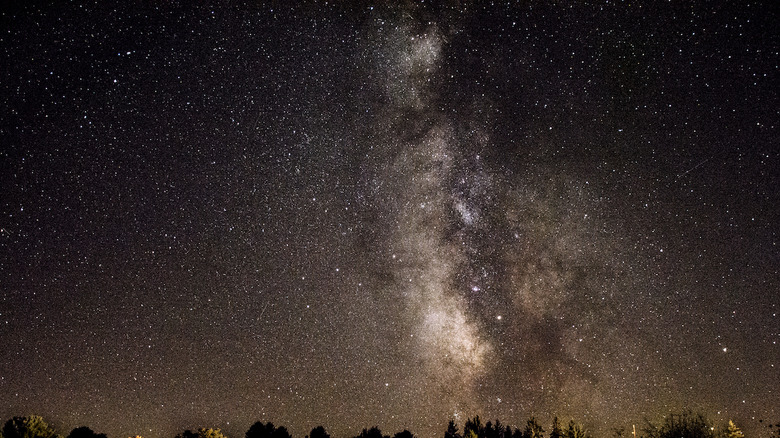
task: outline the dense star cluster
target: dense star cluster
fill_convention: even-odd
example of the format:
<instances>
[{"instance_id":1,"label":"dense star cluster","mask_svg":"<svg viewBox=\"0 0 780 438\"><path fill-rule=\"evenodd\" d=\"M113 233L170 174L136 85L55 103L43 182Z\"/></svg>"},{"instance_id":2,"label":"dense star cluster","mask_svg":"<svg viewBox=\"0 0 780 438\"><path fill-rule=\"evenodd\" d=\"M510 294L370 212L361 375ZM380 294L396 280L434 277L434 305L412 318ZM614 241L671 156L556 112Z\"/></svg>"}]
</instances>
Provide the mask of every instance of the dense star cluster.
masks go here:
<instances>
[{"instance_id":1,"label":"dense star cluster","mask_svg":"<svg viewBox=\"0 0 780 438\"><path fill-rule=\"evenodd\" d=\"M777 17L769 3L481 2L253 2L212 5L74 3L0 10L0 165L0 419L38 413L65 431L85 424L112 437L171 438L183 430L214 426L235 438L256 421L273 421L300 438L321 424L336 438L356 435L365 427L412 431L422 438L440 437L451 418L460 423L477 415L520 427L528 417L576 419L598 436L690 407L721 423L732 419L751 437L769 436L762 422L780 421L780 252L780 152L778 132L780 42Z\"/></svg>"}]
</instances>

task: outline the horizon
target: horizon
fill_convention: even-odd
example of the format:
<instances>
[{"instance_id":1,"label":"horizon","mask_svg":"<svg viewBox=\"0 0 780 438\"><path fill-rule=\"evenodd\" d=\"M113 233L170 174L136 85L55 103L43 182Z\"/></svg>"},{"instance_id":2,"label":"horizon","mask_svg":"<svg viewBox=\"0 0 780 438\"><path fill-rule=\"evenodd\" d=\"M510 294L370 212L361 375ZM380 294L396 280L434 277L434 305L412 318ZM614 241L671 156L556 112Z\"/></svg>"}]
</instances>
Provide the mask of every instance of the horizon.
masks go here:
<instances>
[{"instance_id":1,"label":"horizon","mask_svg":"<svg viewBox=\"0 0 780 438\"><path fill-rule=\"evenodd\" d=\"M66 437L76 428L87 427L97 434L105 434L109 438L116 438L120 437L131 438L137 437L148 438L178 437L185 432L196 432L202 429L214 429L221 432L226 438L234 438L246 435L249 431L251 426L257 424L271 424L276 428L285 428L292 438L298 438L309 437L310 432L317 427L323 427L331 438L355 438L368 429L377 428L385 435L393 436L398 433L408 431L418 438L426 437L406 428L395 431L384 430L380 425L375 424L357 429L353 432L341 433L335 433L325 425L321 424L311 426L304 434L295 434L286 425L276 423L270 420L257 420L246 426L241 434L236 432L236 426L228 423L226 428L218 425L203 425L178 429L173 434L167 433L161 434L150 429L147 434L134 433L126 434L108 434L87 424L83 424L63 429L57 427L58 422L48 422L46 416L42 418L59 436ZM573 419L565 419L554 416L547 421L535 416L529 416L518 424L505 423L498 419L485 419L477 415L468 417L461 422L451 419L446 422L453 421L460 434L464 434L464 426L472 420L481 421L482 426L500 424L501 430L508 427L516 431L523 431L528 421L535 419L542 428L545 436L549 435L553 419L558 419L564 432L570 422L579 427L583 427L588 434L589 438L596 438L604 436L616 437L619 430L626 437L633 436L632 430L636 430L636 437L642 438L647 436L647 427L651 425L660 426L668 416L676 416L687 413L691 415L703 415L692 410L683 410L678 412L671 412L654 419L645 418L643 423L638 428L636 424L623 424L610 426L606 435L601 431L591 428L585 423L581 423ZM754 429L762 431L765 435L746 435L750 436L768 436L775 437L780 427L780 422L776 424L762 421L755 421L760 427L752 427L748 425L736 424L742 431ZM711 426L715 434L724 434L731 419L722 424L712 421L706 414L702 416ZM430 438L443 436L447 430L446 425L439 434L434 434Z\"/></svg>"}]
</instances>

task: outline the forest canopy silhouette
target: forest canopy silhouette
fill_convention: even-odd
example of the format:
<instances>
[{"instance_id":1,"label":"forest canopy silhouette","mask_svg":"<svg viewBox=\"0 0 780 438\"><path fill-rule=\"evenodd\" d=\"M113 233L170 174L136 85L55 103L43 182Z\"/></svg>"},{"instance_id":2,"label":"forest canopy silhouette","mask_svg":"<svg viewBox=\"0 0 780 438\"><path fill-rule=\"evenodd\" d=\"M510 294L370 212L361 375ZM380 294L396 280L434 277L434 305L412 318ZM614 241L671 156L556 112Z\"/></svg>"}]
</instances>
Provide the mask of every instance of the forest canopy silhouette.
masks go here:
<instances>
[{"instance_id":1,"label":"forest canopy silhouette","mask_svg":"<svg viewBox=\"0 0 780 438\"><path fill-rule=\"evenodd\" d=\"M479 416L466 419L462 429L454 420L450 420L446 429L443 433L443 438L600 438L593 435L582 425L572 420L564 424L555 416L547 430L535 417L530 417L522 427L505 425L499 420L483 422ZM612 428L612 438L624 438L634 434L636 438L745 438L741 429L731 419L727 424L716 426L701 414L689 410L667 415L658 423L647 420L643 426L629 433L625 428ZM48 424L40 415L13 417L5 422L0 432L0 438L108 438L106 434L96 432L86 426L75 427L66 437ZM257 421L247 430L243 438L293 438L286 427ZM241 438L226 435L221 429L204 427L196 430L186 430L176 435L175 438ZM377 425L369 428L364 428L357 434L349 438L392 438L388 434L383 433ZM323 425L313 427L305 438L332 438ZM405 429L392 435L393 438L419 438L412 432ZM780 423L768 425L771 438L780 438ZM128 438L144 438L137 435Z\"/></svg>"}]
</instances>

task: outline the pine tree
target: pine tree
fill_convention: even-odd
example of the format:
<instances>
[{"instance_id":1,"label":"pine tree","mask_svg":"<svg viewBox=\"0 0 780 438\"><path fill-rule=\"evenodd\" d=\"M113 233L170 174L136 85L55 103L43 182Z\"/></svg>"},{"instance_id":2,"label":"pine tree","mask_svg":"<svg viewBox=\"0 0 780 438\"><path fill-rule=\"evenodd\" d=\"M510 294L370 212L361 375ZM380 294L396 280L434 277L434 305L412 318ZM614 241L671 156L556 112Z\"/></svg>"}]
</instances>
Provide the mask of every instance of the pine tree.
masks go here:
<instances>
[{"instance_id":1,"label":"pine tree","mask_svg":"<svg viewBox=\"0 0 780 438\"><path fill-rule=\"evenodd\" d=\"M524 438L543 438L544 431L542 427L538 423L534 417L531 417L528 421L523 435Z\"/></svg>"},{"instance_id":2,"label":"pine tree","mask_svg":"<svg viewBox=\"0 0 780 438\"><path fill-rule=\"evenodd\" d=\"M491 421L487 421L480 435L480 438L498 438L493 424Z\"/></svg>"},{"instance_id":3,"label":"pine tree","mask_svg":"<svg viewBox=\"0 0 780 438\"><path fill-rule=\"evenodd\" d=\"M647 426L644 430L645 434L648 438L715 438L715 435L710 424L702 414L695 414L689 409L678 414L671 414L664 419L664 423L659 427L649 422Z\"/></svg>"},{"instance_id":4,"label":"pine tree","mask_svg":"<svg viewBox=\"0 0 780 438\"><path fill-rule=\"evenodd\" d=\"M736 426L734 422L730 419L729 422L728 427L726 433L726 438L744 438L744 435L740 428Z\"/></svg>"},{"instance_id":5,"label":"pine tree","mask_svg":"<svg viewBox=\"0 0 780 438\"><path fill-rule=\"evenodd\" d=\"M483 437L484 433L484 427L479 416L478 415L471 419L467 419L467 420L464 426L464 438L469 438L473 434L474 438Z\"/></svg>"},{"instance_id":6,"label":"pine tree","mask_svg":"<svg viewBox=\"0 0 780 438\"><path fill-rule=\"evenodd\" d=\"M460 434L459 435L459 430L457 424L453 421L455 420L450 420L448 424L447 430L445 433L444 438L462 438Z\"/></svg>"},{"instance_id":7,"label":"pine tree","mask_svg":"<svg viewBox=\"0 0 780 438\"><path fill-rule=\"evenodd\" d=\"M551 429L549 437L552 438L563 438L564 436L563 430L562 430L558 419L556 415L553 420L552 429Z\"/></svg>"},{"instance_id":8,"label":"pine tree","mask_svg":"<svg viewBox=\"0 0 780 438\"><path fill-rule=\"evenodd\" d=\"M589 435L584 428L577 424L572 420L570 420L565 436L565 438L589 438Z\"/></svg>"}]
</instances>

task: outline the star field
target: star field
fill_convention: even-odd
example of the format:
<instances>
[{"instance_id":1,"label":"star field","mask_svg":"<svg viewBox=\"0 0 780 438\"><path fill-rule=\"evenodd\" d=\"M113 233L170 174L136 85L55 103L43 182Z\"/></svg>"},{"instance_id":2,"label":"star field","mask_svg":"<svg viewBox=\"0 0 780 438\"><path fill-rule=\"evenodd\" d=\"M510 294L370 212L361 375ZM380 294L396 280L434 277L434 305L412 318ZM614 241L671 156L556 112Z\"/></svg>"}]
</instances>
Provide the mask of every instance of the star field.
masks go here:
<instances>
[{"instance_id":1,"label":"star field","mask_svg":"<svg viewBox=\"0 0 780 438\"><path fill-rule=\"evenodd\" d=\"M375 424L388 434L407 428L422 438L441 436L448 422L477 415L519 426L529 417L576 419L598 436L690 407L719 424L733 419L749 436L770 436L760 420L779 420L780 323L778 238L780 179L777 18L766 3L661 3L409 2L394 4L348 2L124 5L85 3L3 8L0 15L1 182L0 263L0 418L40 413L63 433L83 424L112 436L171 437L187 428L218 427L239 438L254 421L274 421L299 438L321 424L335 437L347 437Z\"/></svg>"}]
</instances>

